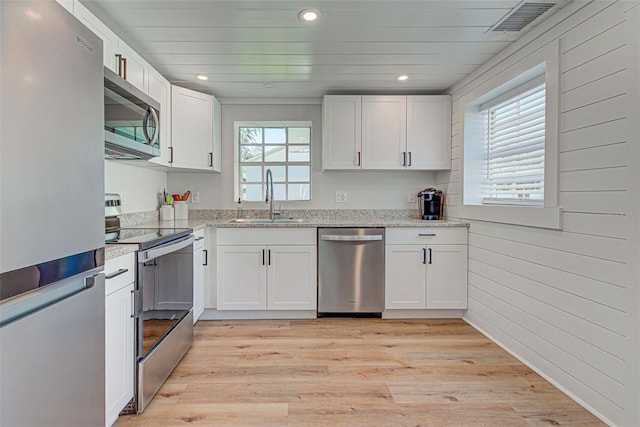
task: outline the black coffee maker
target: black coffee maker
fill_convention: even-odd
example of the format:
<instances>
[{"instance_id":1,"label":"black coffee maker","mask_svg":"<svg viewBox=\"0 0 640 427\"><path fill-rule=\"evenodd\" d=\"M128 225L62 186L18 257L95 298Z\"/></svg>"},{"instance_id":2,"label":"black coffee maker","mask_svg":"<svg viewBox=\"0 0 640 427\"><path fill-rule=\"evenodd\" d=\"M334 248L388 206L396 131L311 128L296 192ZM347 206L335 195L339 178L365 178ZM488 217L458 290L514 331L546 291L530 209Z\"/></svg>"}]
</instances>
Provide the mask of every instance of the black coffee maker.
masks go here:
<instances>
[{"instance_id":1,"label":"black coffee maker","mask_svg":"<svg viewBox=\"0 0 640 427\"><path fill-rule=\"evenodd\" d=\"M442 191L434 188L427 188L417 193L418 201L418 206L420 218L424 220L439 220L443 219L444 195Z\"/></svg>"}]
</instances>

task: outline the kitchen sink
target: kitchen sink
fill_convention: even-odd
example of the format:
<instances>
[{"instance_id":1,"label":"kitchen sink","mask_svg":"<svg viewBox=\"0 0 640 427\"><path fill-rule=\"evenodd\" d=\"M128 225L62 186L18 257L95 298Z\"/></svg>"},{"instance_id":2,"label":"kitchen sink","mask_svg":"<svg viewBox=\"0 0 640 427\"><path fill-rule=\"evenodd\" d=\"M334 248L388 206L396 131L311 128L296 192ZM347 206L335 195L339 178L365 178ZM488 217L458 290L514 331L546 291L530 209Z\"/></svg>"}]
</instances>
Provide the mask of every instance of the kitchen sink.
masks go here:
<instances>
[{"instance_id":1,"label":"kitchen sink","mask_svg":"<svg viewBox=\"0 0 640 427\"><path fill-rule=\"evenodd\" d=\"M253 218L251 219L234 219L229 221L228 223L247 224L297 224L307 222L303 219L285 218L274 219L276 220L264 219Z\"/></svg>"}]
</instances>

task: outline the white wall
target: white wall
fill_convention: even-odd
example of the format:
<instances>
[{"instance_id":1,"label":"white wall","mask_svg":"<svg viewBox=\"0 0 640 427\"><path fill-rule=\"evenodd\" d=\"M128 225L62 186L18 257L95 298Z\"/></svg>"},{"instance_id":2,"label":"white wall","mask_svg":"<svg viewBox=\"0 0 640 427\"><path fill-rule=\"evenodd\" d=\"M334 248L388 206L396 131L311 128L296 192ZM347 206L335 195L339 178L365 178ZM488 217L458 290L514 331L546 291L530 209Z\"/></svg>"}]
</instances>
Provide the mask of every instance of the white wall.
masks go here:
<instances>
[{"instance_id":1,"label":"white wall","mask_svg":"<svg viewBox=\"0 0 640 427\"><path fill-rule=\"evenodd\" d=\"M167 187L167 173L112 161L105 161L105 193L120 193L123 197L123 213L128 213L149 211L158 209L163 189Z\"/></svg>"},{"instance_id":2,"label":"white wall","mask_svg":"<svg viewBox=\"0 0 640 427\"><path fill-rule=\"evenodd\" d=\"M638 166L638 34L631 35L639 20L630 23L632 13L638 15L638 1L576 1L567 6L564 15L554 16L453 88L452 153L454 158L452 172L438 173L438 182L447 188L449 195L447 208L449 215L456 217L463 170L463 107L459 100L490 77L556 39L560 39L561 88L559 162L559 203L564 209L562 231L550 230L472 220L469 235L469 307L465 318L608 422L623 426L639 425L638 346L639 325L638 310ZM568 10L576 11L566 18Z\"/></svg>"},{"instance_id":3,"label":"white wall","mask_svg":"<svg viewBox=\"0 0 640 427\"><path fill-rule=\"evenodd\" d=\"M193 209L221 209L234 208L233 197L234 180L233 165L233 121L254 121L274 120L293 121L312 120L312 200L308 202L295 202L283 203L283 207L294 209L372 209L376 208L393 209L406 209L415 207L415 203L409 204L407 200L408 194L435 185L435 173L425 172L386 171L382 172L321 172L322 108L320 104L310 105L250 105L222 104L222 173L169 173L168 184L171 192L183 192L187 190L200 193L200 204L191 205ZM346 191L348 195L348 203L335 203L335 191ZM266 205L262 203L245 203L246 208L264 209Z\"/></svg>"}]
</instances>

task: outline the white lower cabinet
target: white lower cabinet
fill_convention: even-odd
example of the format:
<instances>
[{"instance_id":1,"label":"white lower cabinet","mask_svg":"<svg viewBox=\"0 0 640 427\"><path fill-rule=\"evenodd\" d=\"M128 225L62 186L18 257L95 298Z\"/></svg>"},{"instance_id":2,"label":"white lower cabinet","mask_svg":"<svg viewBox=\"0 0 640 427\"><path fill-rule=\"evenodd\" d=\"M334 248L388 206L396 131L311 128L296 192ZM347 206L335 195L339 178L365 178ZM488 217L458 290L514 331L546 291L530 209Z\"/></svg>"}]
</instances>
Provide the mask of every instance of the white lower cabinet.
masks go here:
<instances>
[{"instance_id":1,"label":"white lower cabinet","mask_svg":"<svg viewBox=\"0 0 640 427\"><path fill-rule=\"evenodd\" d=\"M205 229L194 231L195 242L193 248L193 320L194 324L198 321L200 317L204 312L205 286L205 269L208 264L208 249L205 249Z\"/></svg>"},{"instance_id":2,"label":"white lower cabinet","mask_svg":"<svg viewBox=\"0 0 640 427\"><path fill-rule=\"evenodd\" d=\"M385 253L385 309L467 309L467 259L466 228L440 230L436 229L387 229Z\"/></svg>"},{"instance_id":3,"label":"white lower cabinet","mask_svg":"<svg viewBox=\"0 0 640 427\"><path fill-rule=\"evenodd\" d=\"M134 290L135 270L135 254L131 253L105 262L106 283L105 312L105 391L106 425L111 426L117 419L120 412L133 397L134 389L134 367L135 363L134 348L134 324L132 300L132 294Z\"/></svg>"},{"instance_id":4,"label":"white lower cabinet","mask_svg":"<svg viewBox=\"0 0 640 427\"><path fill-rule=\"evenodd\" d=\"M296 236L294 230L282 230L280 235L276 229L220 229L218 233L217 260L217 310L315 310L317 298L317 269L315 237L315 230L305 230ZM289 242L294 244L277 244ZM292 241L286 237L292 236Z\"/></svg>"}]
</instances>

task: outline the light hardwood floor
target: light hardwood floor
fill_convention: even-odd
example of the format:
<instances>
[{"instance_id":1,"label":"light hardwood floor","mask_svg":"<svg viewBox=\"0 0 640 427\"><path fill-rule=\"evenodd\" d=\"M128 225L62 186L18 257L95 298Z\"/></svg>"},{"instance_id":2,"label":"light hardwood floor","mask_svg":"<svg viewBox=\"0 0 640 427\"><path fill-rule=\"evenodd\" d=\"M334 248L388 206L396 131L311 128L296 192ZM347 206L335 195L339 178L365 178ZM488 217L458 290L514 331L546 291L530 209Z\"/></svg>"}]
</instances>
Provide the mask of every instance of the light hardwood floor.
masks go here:
<instances>
[{"instance_id":1,"label":"light hardwood floor","mask_svg":"<svg viewBox=\"0 0 640 427\"><path fill-rule=\"evenodd\" d=\"M603 425L600 421L549 383L464 322L458 319L398 320L327 318L318 320L220 321L200 321L197 325L195 343L142 416L121 416L116 426L170 426L193 425L226 426L248 425L255 426L480 426Z\"/></svg>"}]
</instances>

